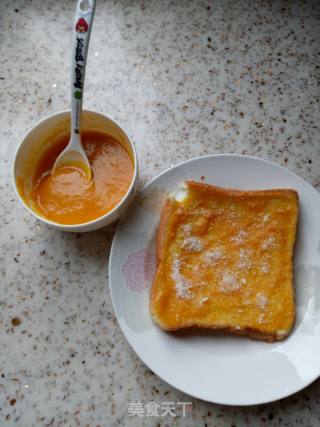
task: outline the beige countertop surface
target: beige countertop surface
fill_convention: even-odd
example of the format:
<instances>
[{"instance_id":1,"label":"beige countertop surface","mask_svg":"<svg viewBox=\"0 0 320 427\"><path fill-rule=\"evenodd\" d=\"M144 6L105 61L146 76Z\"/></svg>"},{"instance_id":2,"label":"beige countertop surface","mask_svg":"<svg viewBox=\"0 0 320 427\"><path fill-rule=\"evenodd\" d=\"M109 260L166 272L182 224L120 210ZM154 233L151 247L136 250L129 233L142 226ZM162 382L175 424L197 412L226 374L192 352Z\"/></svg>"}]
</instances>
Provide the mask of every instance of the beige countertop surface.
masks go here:
<instances>
[{"instance_id":1,"label":"beige countertop surface","mask_svg":"<svg viewBox=\"0 0 320 427\"><path fill-rule=\"evenodd\" d=\"M221 406L197 400L170 387L149 370L137 357L126 341L116 321L109 294L107 268L114 227L82 235L58 232L39 223L19 204L13 190L11 175L12 160L17 146L28 130L44 117L69 108L69 79L71 32L74 8L74 1L1 1L0 50L1 143L0 148L0 278L0 349L0 426L204 426L300 426L307 427L320 425L320 380L297 394L276 403L250 407ZM83 107L107 114L121 123L135 143L139 158L141 185L172 165L195 156L219 153L235 153L255 155L287 167L320 190L319 97L320 2L316 1L297 2L293 1L98 1L89 54ZM184 417L129 417L129 402L151 402L192 401L192 411Z\"/></svg>"}]
</instances>

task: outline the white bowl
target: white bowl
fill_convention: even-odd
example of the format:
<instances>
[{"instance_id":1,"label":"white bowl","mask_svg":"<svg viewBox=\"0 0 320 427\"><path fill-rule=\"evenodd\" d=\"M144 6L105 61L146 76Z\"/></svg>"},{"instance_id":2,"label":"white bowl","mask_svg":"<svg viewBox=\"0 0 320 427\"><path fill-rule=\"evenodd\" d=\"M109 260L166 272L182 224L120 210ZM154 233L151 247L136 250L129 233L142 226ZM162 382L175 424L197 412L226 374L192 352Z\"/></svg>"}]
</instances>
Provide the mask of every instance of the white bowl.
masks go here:
<instances>
[{"instance_id":1,"label":"white bowl","mask_svg":"<svg viewBox=\"0 0 320 427\"><path fill-rule=\"evenodd\" d=\"M134 174L130 185L126 193L119 203L110 211L94 220L85 223L70 225L60 224L49 220L39 214L32 205L29 195L32 189L32 179L35 171L35 167L46 146L53 143L63 134L68 134L70 127L70 111L60 112L41 121L29 132L18 147L14 160L13 173L14 187L17 195L20 201L31 214L44 223L63 231L80 232L84 232L96 230L110 224L119 218L124 212L134 197L137 182L138 170L137 157L133 142L131 140L119 124L113 120L99 113L85 110L82 116L82 128L86 130L94 130L106 133L122 143L131 155L134 163Z\"/></svg>"}]
</instances>

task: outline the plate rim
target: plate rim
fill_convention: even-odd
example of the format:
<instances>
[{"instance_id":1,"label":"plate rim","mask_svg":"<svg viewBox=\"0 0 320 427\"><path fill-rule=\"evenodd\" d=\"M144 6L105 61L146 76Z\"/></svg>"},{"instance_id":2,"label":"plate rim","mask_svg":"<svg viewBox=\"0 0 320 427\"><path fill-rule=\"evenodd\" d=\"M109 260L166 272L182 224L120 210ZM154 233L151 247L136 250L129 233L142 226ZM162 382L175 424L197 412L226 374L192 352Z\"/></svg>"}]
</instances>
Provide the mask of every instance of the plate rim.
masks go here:
<instances>
[{"instance_id":1,"label":"plate rim","mask_svg":"<svg viewBox=\"0 0 320 427\"><path fill-rule=\"evenodd\" d=\"M113 309L119 326L125 338L134 352L145 365L162 380L177 390L191 397L210 403L216 404L241 407L261 405L276 402L298 393L310 385L320 377L320 366L319 368L319 372L308 381L294 390L289 391L285 393L280 393L278 397L270 399L256 401L245 403L234 402L229 400L228 401L220 400L211 400L198 393L191 393L182 389L181 387L176 385L170 378L158 373L158 369L151 368L148 362L141 356L132 343L133 340L127 334L118 314L111 285L111 278L113 274L112 259L115 248L115 241L117 236L120 232L121 225L124 220L126 213L124 215L120 220L112 240L108 263L108 285ZM289 169L270 160L250 155L231 153L220 153L216 154L210 154L203 156L197 156L180 162L171 166L158 174L145 184L137 193L132 203L141 195L159 178L170 171L192 162L199 160L211 158L228 157L247 159L265 163L274 167L274 166L302 181L319 197L320 195L319 191L309 182Z\"/></svg>"}]
</instances>

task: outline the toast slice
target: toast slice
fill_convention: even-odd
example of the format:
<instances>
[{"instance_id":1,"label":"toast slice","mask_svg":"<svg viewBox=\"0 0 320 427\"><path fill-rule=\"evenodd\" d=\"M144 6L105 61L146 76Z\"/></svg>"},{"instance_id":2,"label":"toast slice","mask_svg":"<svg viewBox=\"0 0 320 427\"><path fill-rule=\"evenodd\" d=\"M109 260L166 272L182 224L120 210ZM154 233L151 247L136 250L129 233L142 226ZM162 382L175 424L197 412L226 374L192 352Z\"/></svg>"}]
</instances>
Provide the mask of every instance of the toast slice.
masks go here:
<instances>
[{"instance_id":1,"label":"toast slice","mask_svg":"<svg viewBox=\"0 0 320 427\"><path fill-rule=\"evenodd\" d=\"M185 181L183 196L177 194L167 199L162 211L157 238L157 269L152 286L150 300L151 315L155 323L165 330L171 331L189 327L208 328L225 331L271 342L282 339L288 335L294 324L295 310L292 265L298 215L298 193L290 189L251 191L232 190L192 181Z\"/></svg>"}]
</instances>

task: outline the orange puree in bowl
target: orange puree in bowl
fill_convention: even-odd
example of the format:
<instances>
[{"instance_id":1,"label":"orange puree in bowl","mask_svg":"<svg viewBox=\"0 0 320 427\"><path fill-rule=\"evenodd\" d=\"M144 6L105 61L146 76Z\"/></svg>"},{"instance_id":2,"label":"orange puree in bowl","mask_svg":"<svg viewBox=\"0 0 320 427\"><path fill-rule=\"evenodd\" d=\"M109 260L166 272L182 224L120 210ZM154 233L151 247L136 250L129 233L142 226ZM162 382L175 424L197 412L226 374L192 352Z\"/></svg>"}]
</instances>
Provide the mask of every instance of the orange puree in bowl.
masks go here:
<instances>
[{"instance_id":1,"label":"orange puree in bowl","mask_svg":"<svg viewBox=\"0 0 320 427\"><path fill-rule=\"evenodd\" d=\"M33 189L31 195L31 199L39 214L54 222L62 224L81 224L98 218L113 209L120 201L128 190L133 177L134 169L131 157L122 144L110 136L96 131L82 131L82 143L90 162L93 174L92 182L87 182L84 172L76 166L69 166L58 169L54 174L50 173L56 158L68 143L68 134L62 137L43 154L37 166L33 181Z\"/></svg>"}]
</instances>

